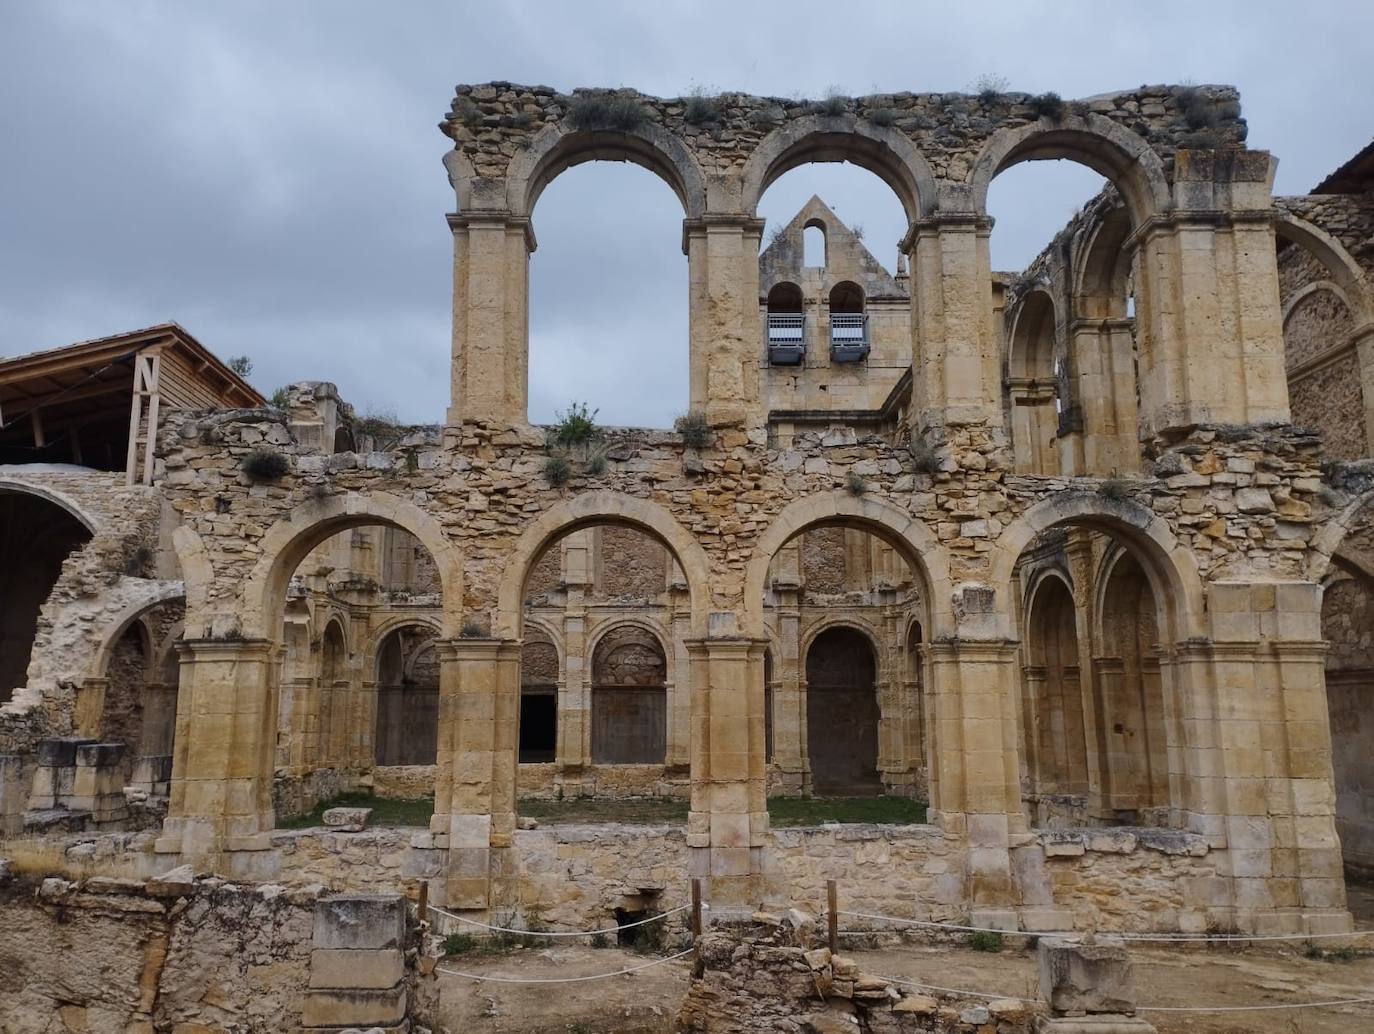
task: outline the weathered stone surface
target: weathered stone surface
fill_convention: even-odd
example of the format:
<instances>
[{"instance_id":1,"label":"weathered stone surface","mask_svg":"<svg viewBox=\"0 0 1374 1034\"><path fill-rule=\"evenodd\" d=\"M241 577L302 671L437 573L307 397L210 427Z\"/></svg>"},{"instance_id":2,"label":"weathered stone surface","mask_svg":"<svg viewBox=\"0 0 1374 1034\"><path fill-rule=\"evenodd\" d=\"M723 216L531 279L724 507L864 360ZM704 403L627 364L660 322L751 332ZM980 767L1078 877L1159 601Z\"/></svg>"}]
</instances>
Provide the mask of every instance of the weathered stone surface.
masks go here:
<instances>
[{"instance_id":1,"label":"weathered stone surface","mask_svg":"<svg viewBox=\"0 0 1374 1034\"><path fill-rule=\"evenodd\" d=\"M1133 973L1123 941L1101 937L1096 943L1080 944L1056 938L1042 938L1036 947L1042 997L1048 1002L1053 1015L1133 1014L1135 1010L1135 991Z\"/></svg>"},{"instance_id":2,"label":"weathered stone surface","mask_svg":"<svg viewBox=\"0 0 1374 1034\"><path fill-rule=\"evenodd\" d=\"M371 808L341 807L325 809L322 816L324 825L329 828L342 832L360 832L366 828L372 812Z\"/></svg>"},{"instance_id":3,"label":"weathered stone surface","mask_svg":"<svg viewBox=\"0 0 1374 1034\"><path fill-rule=\"evenodd\" d=\"M399 895L351 895L322 898L315 904L313 943L316 948L341 949L393 949L404 946L406 926L406 900Z\"/></svg>"}]
</instances>

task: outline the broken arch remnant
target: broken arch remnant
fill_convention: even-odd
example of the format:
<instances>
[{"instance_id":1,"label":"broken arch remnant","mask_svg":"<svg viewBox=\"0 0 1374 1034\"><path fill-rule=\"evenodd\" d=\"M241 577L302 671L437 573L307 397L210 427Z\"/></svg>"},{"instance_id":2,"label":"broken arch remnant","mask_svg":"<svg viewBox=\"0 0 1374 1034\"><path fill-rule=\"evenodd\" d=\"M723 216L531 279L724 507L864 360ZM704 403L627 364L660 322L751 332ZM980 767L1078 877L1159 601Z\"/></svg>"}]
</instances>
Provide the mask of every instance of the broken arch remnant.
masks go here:
<instances>
[{"instance_id":1,"label":"broken arch remnant","mask_svg":"<svg viewBox=\"0 0 1374 1034\"><path fill-rule=\"evenodd\" d=\"M499 85L463 87L445 129L455 195L452 401L447 426L406 451L328 454L343 417L329 393L293 387L286 411L170 415L157 457L186 599L169 807L157 852L244 873L271 871L283 786L331 778L420 779L436 798L430 829L415 840L446 908L520 907L518 792L682 794L690 799L685 844L715 903L750 905L791 895L767 812L768 792L880 791L925 796L958 906L981 923L1053 929L1098 906L1051 879L1045 826L1126 824L1172 828L1206 875L1165 874L1170 904L1151 919L1168 928L1314 931L1347 925L1337 828L1358 846L1366 828L1359 792L1336 794L1324 661L1323 581L1361 578L1362 497L1322 491L1322 438L1291 425L1281 296L1289 295L1290 337L1308 344L1325 315L1280 276L1275 227L1329 259L1345 246L1305 228L1320 206L1275 206L1269 155L1247 150L1230 88L1151 87L1070 103L1055 117L1037 115L1024 96L893 95L815 106L730 94L709 128L688 123L682 101ZM676 435L610 430L605 470L555 487L542 477L542 434L526 424L527 269L539 194L566 167L588 160L632 160L658 173L682 201L689 268L691 404L711 424L711 441L688 449ZM284 676L285 624L302 617L291 576L332 537L379 525L432 557L431 599L403 611L425 627L405 649L396 623L371 625L372 639L321 604L315 673ZM1112 181L1022 281L995 280L987 259L986 186L1020 160L1078 159ZM757 198L779 175L807 161L854 160L892 187L910 219L897 276L889 275L816 198L761 256ZM235 456L271 433L291 468L269 491L241 482ZM328 723L315 730L279 722L312 679L334 683ZM835 362L835 317L862 316L863 362ZM1354 259L1324 276L1363 314L1366 274ZM1344 629L1342 710L1359 690L1359 641ZM820 219L828 232L824 267L806 266L798 234ZM1188 121L1199 97L1217 108L1205 149ZM61 727L60 679L36 690ZM67 564L58 589L77 597L81 564ZM844 753L822 735L842 715ZM41 616L35 659L53 639Z\"/></svg>"}]
</instances>

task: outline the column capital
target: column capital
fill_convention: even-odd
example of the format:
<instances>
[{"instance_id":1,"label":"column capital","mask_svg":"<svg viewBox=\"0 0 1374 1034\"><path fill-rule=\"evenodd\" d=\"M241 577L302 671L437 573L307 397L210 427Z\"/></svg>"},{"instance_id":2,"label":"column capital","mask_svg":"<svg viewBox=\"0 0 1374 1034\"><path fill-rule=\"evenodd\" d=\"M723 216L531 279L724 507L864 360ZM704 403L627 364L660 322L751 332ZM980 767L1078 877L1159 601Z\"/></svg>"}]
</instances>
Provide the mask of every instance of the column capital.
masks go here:
<instances>
[{"instance_id":1,"label":"column capital","mask_svg":"<svg viewBox=\"0 0 1374 1034\"><path fill-rule=\"evenodd\" d=\"M500 227L523 230L528 251L533 254L537 249L537 242L531 218L527 216L517 216L505 210L482 209L446 214L446 219L451 231L465 230L474 227Z\"/></svg>"},{"instance_id":2,"label":"column capital","mask_svg":"<svg viewBox=\"0 0 1374 1034\"><path fill-rule=\"evenodd\" d=\"M487 637L458 637L447 639L439 639L435 641L435 648L441 660L480 660L487 661L503 659L519 654L521 644L519 640Z\"/></svg>"},{"instance_id":3,"label":"column capital","mask_svg":"<svg viewBox=\"0 0 1374 1034\"><path fill-rule=\"evenodd\" d=\"M271 655L278 649L278 644L269 639L255 638L224 639L218 638L200 638L186 639L178 639L174 646L183 660L220 660L232 657L247 656L266 661L271 659Z\"/></svg>"}]
</instances>

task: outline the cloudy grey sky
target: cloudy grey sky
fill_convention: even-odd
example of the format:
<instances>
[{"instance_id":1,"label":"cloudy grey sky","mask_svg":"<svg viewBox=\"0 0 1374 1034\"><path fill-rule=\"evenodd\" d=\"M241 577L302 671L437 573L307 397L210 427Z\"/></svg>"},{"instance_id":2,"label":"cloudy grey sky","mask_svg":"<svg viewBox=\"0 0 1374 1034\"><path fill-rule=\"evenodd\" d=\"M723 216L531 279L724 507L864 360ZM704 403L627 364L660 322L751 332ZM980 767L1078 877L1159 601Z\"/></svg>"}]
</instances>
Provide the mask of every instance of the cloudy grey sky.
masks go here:
<instances>
[{"instance_id":1,"label":"cloudy grey sky","mask_svg":"<svg viewBox=\"0 0 1374 1034\"><path fill-rule=\"evenodd\" d=\"M1372 138L1374 5L1365 0L1111 3L751 3L678 0L561 3L140 0L0 0L0 355L12 355L175 319L221 355L249 354L264 392L293 379L332 379L361 410L391 411L410 421L440 421L447 401L451 241L442 216L454 206L440 161L447 142L436 129L456 83L500 79L557 86L624 85L675 96L696 87L781 95L965 89L984 73L1005 77L1011 88L1075 97L1162 81L1229 82L1240 86L1252 144L1280 155L1279 192L1303 193ZM681 209L665 185L638 167L598 163L571 169L545 192L534 215L540 246L531 263L532 419L543 420L574 397L601 409L601 421L666 426L686 405L686 263L679 250ZM1101 182L1087 170L1059 162L1017 166L993 184L994 266L1019 269ZM761 215L782 223L814 192L865 230L867 243L890 268L903 224L898 202L877 179L853 167L822 165L789 172L765 197Z\"/></svg>"}]
</instances>

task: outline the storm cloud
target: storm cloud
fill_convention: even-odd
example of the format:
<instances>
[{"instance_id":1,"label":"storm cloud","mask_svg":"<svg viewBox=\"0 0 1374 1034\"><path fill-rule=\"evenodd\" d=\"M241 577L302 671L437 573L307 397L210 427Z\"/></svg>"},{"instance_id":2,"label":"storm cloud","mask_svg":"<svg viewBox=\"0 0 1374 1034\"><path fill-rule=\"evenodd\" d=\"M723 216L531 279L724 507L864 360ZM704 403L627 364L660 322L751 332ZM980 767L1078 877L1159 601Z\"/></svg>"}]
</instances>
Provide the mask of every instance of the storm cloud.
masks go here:
<instances>
[{"instance_id":1,"label":"storm cloud","mask_svg":"<svg viewBox=\"0 0 1374 1034\"><path fill-rule=\"evenodd\" d=\"M735 89L777 96L967 89L982 75L1003 76L1010 88L1078 97L1155 82L1230 82L1240 87L1252 145L1279 155L1278 192L1303 193L1371 139L1373 5L1361 2L1262 3L1018 4L463 3L7 1L0 12L0 324L0 354L13 355L175 319L222 356L249 354L262 391L296 379L332 379L361 410L390 411L409 421L440 421L447 404L451 239L442 217L455 205L440 162L448 141L436 130L456 83L501 79L554 86L627 85L658 95ZM681 207L666 186L639 167L596 164L573 169L548 188L533 216L540 246L531 263L532 418L543 421L575 397L600 408L602 421L664 426L686 405L686 262L680 251ZM1020 269L1102 181L1064 162L1011 169L993 185L994 266ZM904 221L895 197L874 177L850 166L808 166L788 174L766 195L760 214L779 224L819 192L891 268Z\"/></svg>"}]
</instances>

